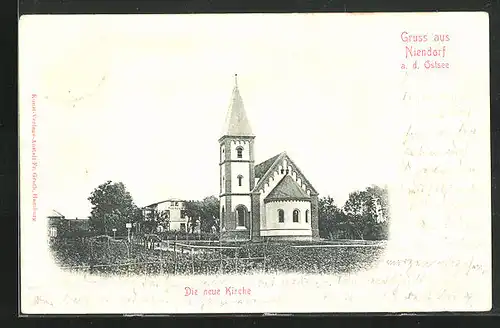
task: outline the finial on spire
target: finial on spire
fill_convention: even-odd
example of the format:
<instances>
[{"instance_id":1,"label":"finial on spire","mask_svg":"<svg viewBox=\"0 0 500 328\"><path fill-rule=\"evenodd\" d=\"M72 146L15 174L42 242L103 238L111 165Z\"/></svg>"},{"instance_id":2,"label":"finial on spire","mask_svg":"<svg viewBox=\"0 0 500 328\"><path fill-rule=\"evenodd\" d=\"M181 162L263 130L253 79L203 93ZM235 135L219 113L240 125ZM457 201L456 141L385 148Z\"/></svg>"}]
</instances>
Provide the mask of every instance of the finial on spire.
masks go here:
<instances>
[{"instance_id":1,"label":"finial on spire","mask_svg":"<svg viewBox=\"0 0 500 328\"><path fill-rule=\"evenodd\" d=\"M235 86L238 86L237 78L237 74L236 73L234 74L235 80Z\"/></svg>"}]
</instances>

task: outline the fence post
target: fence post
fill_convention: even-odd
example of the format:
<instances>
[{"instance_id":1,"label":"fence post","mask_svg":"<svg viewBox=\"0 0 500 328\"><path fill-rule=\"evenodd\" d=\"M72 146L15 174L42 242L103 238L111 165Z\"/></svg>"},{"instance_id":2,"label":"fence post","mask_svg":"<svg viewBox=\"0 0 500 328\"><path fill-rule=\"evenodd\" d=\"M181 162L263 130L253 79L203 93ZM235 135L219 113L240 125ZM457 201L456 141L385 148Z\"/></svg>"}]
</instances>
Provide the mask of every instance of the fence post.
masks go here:
<instances>
[{"instance_id":1,"label":"fence post","mask_svg":"<svg viewBox=\"0 0 500 328\"><path fill-rule=\"evenodd\" d=\"M235 272L238 273L238 261L239 263L238 258L239 248L237 248L235 252Z\"/></svg>"},{"instance_id":2,"label":"fence post","mask_svg":"<svg viewBox=\"0 0 500 328\"><path fill-rule=\"evenodd\" d=\"M219 268L221 275L223 272L223 261L222 252L222 248L219 248L220 260L220 268Z\"/></svg>"},{"instance_id":3,"label":"fence post","mask_svg":"<svg viewBox=\"0 0 500 328\"><path fill-rule=\"evenodd\" d=\"M267 242L264 248L263 261L263 268L265 274L266 271L266 260L267 246Z\"/></svg>"},{"instance_id":4,"label":"fence post","mask_svg":"<svg viewBox=\"0 0 500 328\"><path fill-rule=\"evenodd\" d=\"M89 238L90 252L90 270L91 275L94 271L94 262L93 245L93 239Z\"/></svg>"},{"instance_id":5,"label":"fence post","mask_svg":"<svg viewBox=\"0 0 500 328\"><path fill-rule=\"evenodd\" d=\"M252 268L252 270L254 266L254 262L251 256L250 248L251 250L250 243L252 241L249 241L246 246L247 246L247 259L244 266L245 270L249 270L247 269Z\"/></svg>"},{"instance_id":6,"label":"fence post","mask_svg":"<svg viewBox=\"0 0 500 328\"><path fill-rule=\"evenodd\" d=\"M162 275L164 274L163 265L163 251L161 246L161 242L160 245L160 249L159 247L160 253L160 274Z\"/></svg>"},{"instance_id":7,"label":"fence post","mask_svg":"<svg viewBox=\"0 0 500 328\"><path fill-rule=\"evenodd\" d=\"M126 241L127 250L128 264L128 273L130 276L131 268L130 253L130 243L129 245Z\"/></svg>"},{"instance_id":8,"label":"fence post","mask_svg":"<svg viewBox=\"0 0 500 328\"><path fill-rule=\"evenodd\" d=\"M175 241L173 246L174 252L174 274L176 274L177 270L177 256L176 247L176 243Z\"/></svg>"},{"instance_id":9,"label":"fence post","mask_svg":"<svg viewBox=\"0 0 500 328\"><path fill-rule=\"evenodd\" d=\"M192 270L192 274L194 274L194 247L191 247L191 258Z\"/></svg>"}]
</instances>

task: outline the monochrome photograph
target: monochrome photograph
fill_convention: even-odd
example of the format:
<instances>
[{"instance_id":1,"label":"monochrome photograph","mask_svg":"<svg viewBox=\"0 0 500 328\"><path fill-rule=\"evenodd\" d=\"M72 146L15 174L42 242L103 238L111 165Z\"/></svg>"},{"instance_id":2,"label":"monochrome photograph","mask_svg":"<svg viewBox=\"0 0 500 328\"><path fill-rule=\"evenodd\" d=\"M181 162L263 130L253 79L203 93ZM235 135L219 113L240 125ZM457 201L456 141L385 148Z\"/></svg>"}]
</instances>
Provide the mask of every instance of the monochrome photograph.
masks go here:
<instances>
[{"instance_id":1,"label":"monochrome photograph","mask_svg":"<svg viewBox=\"0 0 500 328\"><path fill-rule=\"evenodd\" d=\"M488 17L480 14L390 14L360 15L346 14L90 15L29 16L20 20L20 199L21 313L249 313L386 312L474 310L491 308L490 211L488 63L478 64L478 58L488 58ZM461 22L464 18L477 33L474 39Z\"/></svg>"},{"instance_id":2,"label":"monochrome photograph","mask_svg":"<svg viewBox=\"0 0 500 328\"><path fill-rule=\"evenodd\" d=\"M281 271L321 273L348 271L370 265L377 260L387 240L390 214L387 188L367 184L366 189L350 191L344 204L338 205L331 196L321 197L300 169L284 151L257 164L255 162L257 146L238 85L238 77L235 73L233 87L219 145L219 170L209 163L193 161L189 171L203 165L214 168L213 173L220 172L220 185L213 188L217 193L198 200L169 198L139 208L122 181L116 182L109 180L96 187L88 197L91 207L90 215L85 217L68 217L54 209L48 216L49 245L57 263L66 269L83 270L98 273L167 273L180 274L241 273L257 269L266 272ZM176 193L166 186L164 192Z\"/></svg>"}]
</instances>

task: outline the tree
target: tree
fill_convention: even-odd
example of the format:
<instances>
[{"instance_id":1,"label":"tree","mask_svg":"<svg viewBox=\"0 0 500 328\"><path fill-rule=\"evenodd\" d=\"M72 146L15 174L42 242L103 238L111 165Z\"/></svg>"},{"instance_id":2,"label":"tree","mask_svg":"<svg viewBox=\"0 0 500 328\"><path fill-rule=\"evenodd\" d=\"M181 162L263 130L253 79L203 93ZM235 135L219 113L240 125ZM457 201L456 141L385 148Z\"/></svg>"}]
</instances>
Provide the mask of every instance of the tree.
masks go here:
<instances>
[{"instance_id":1,"label":"tree","mask_svg":"<svg viewBox=\"0 0 500 328\"><path fill-rule=\"evenodd\" d=\"M386 187L381 187L374 185L372 185L365 190L369 194L372 201L370 210L372 216L375 221L371 238L375 239L388 239L390 217L390 213L389 196L388 191Z\"/></svg>"},{"instance_id":2,"label":"tree","mask_svg":"<svg viewBox=\"0 0 500 328\"><path fill-rule=\"evenodd\" d=\"M319 217L318 227L319 229L320 237L332 239L338 236L338 233L342 226L345 221L345 216L341 209L336 205L334 199L329 196L328 197L320 198L318 203Z\"/></svg>"},{"instance_id":3,"label":"tree","mask_svg":"<svg viewBox=\"0 0 500 328\"><path fill-rule=\"evenodd\" d=\"M142 223L143 231L146 233L153 233L157 232L158 225L162 225L163 227L168 229L170 222L169 212L156 209L150 210L146 213L144 220L145 219Z\"/></svg>"},{"instance_id":4,"label":"tree","mask_svg":"<svg viewBox=\"0 0 500 328\"><path fill-rule=\"evenodd\" d=\"M349 197L344 206L343 209L347 217L347 224L353 233L353 238L358 239L364 239L367 231L371 222L371 218L369 216L369 206L368 202L370 201L369 195L364 191L356 191L349 194Z\"/></svg>"},{"instance_id":5,"label":"tree","mask_svg":"<svg viewBox=\"0 0 500 328\"><path fill-rule=\"evenodd\" d=\"M388 235L388 228L390 216L388 198L388 192L386 188L382 188L374 185L362 191L356 191L349 194L349 197L344 206L343 209L347 219L347 223L353 233L353 238L368 239L387 239Z\"/></svg>"},{"instance_id":6,"label":"tree","mask_svg":"<svg viewBox=\"0 0 500 328\"><path fill-rule=\"evenodd\" d=\"M117 234L126 234L126 223L131 223L138 222L141 218L141 211L134 203L131 195L126 189L125 185L121 182L116 182L108 181L98 186L93 192L88 199L92 205L90 221L91 229L97 232L105 234L109 234L113 228L117 229Z\"/></svg>"},{"instance_id":7,"label":"tree","mask_svg":"<svg viewBox=\"0 0 500 328\"><path fill-rule=\"evenodd\" d=\"M166 211L157 211L159 210L155 211L155 220L161 224L162 224L165 229L168 230L170 229L170 212L165 210Z\"/></svg>"},{"instance_id":8,"label":"tree","mask_svg":"<svg viewBox=\"0 0 500 328\"><path fill-rule=\"evenodd\" d=\"M196 226L197 220L201 217L202 213L202 202L198 201L191 200L191 201L186 202L185 206L186 210L186 214L188 217L188 224L187 231L193 233Z\"/></svg>"},{"instance_id":9,"label":"tree","mask_svg":"<svg viewBox=\"0 0 500 328\"><path fill-rule=\"evenodd\" d=\"M211 232L212 226L216 225L217 230L218 229L219 211L219 198L215 196L209 196L200 201L188 201L186 204L186 214L189 218L188 226L190 231L193 233L196 227L200 224L200 230L204 232Z\"/></svg>"},{"instance_id":10,"label":"tree","mask_svg":"<svg viewBox=\"0 0 500 328\"><path fill-rule=\"evenodd\" d=\"M219 225L218 225L220 206L220 201L218 197L214 196L210 196L203 199L202 204L201 227L200 226L201 231L206 232L211 232L214 224L218 232Z\"/></svg>"},{"instance_id":11,"label":"tree","mask_svg":"<svg viewBox=\"0 0 500 328\"><path fill-rule=\"evenodd\" d=\"M377 221L382 222L387 222L390 218L389 197L387 188L383 188L375 185L372 185L365 190L371 197L373 202L373 206L374 213L377 217Z\"/></svg>"}]
</instances>

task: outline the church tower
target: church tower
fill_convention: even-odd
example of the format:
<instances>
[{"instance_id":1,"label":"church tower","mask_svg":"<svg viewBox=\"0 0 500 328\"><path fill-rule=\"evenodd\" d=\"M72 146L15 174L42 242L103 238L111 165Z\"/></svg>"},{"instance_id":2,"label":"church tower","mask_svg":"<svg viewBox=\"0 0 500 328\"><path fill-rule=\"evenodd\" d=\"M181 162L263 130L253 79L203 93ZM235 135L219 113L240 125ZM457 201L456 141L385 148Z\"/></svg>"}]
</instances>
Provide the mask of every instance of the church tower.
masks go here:
<instances>
[{"instance_id":1,"label":"church tower","mask_svg":"<svg viewBox=\"0 0 500 328\"><path fill-rule=\"evenodd\" d=\"M255 180L254 151L254 137L245 110L242 98L238 87L237 74L235 74L235 78L230 105L227 114L221 138L219 139L220 149L220 210L221 238L226 239L249 239L252 226L251 220L252 216L251 209L251 192L254 188Z\"/></svg>"}]
</instances>

